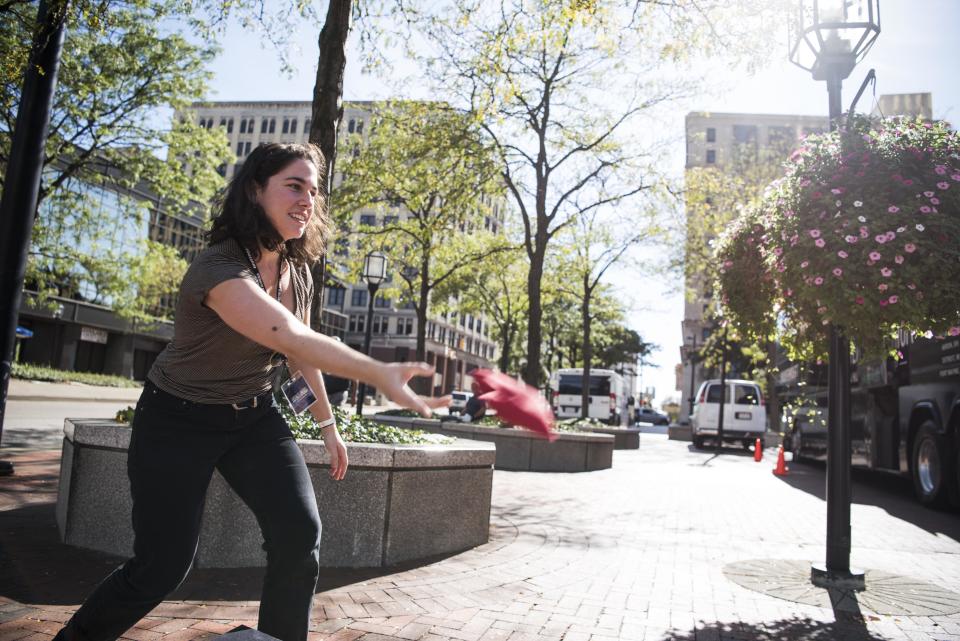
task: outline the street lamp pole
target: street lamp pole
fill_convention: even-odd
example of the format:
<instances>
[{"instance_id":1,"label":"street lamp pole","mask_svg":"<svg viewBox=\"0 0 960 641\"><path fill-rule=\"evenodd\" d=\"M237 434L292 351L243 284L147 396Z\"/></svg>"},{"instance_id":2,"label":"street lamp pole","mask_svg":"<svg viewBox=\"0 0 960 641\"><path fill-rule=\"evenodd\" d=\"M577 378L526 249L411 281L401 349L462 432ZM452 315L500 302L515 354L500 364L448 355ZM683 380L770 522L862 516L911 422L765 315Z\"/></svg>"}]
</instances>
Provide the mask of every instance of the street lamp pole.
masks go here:
<instances>
[{"instance_id":1,"label":"street lamp pole","mask_svg":"<svg viewBox=\"0 0 960 641\"><path fill-rule=\"evenodd\" d=\"M837 130L842 113L841 92L842 82L871 47L880 33L879 0L801 0L792 27L790 55L791 62L813 73L813 79L827 81L830 124L831 131ZM812 583L824 587L844 587L861 588L865 585L863 571L851 570L849 562L851 542L850 511L851 496L850 391L850 344L841 327L829 324L827 475L826 481L827 519L826 564L813 564L811 571Z\"/></svg>"},{"instance_id":2,"label":"street lamp pole","mask_svg":"<svg viewBox=\"0 0 960 641\"><path fill-rule=\"evenodd\" d=\"M692 334L690 337L690 351L689 355L690 369L690 391L688 397L688 417L692 416L693 410L695 390L695 373L696 363L695 359L696 343L696 334Z\"/></svg>"},{"instance_id":3,"label":"street lamp pole","mask_svg":"<svg viewBox=\"0 0 960 641\"><path fill-rule=\"evenodd\" d=\"M0 304L3 308L0 318L0 442L2 434L18 317L26 266L26 260L38 198L44 161L45 145L65 34L67 3L54 0L43 0L39 5L38 26L24 76L17 116L6 166L3 192L0 203ZM14 468L10 461L0 461L0 475L12 475Z\"/></svg>"},{"instance_id":4,"label":"street lamp pole","mask_svg":"<svg viewBox=\"0 0 960 641\"><path fill-rule=\"evenodd\" d=\"M364 262L363 277L367 284L368 292L368 306L365 333L364 348L364 354L369 355L372 341L372 327L374 304L374 300L380 285L386 278L387 261L385 256L379 252L370 252L365 258ZM366 390L366 384L362 381L358 388L358 392L356 412L358 416L362 415L362 411Z\"/></svg>"}]
</instances>

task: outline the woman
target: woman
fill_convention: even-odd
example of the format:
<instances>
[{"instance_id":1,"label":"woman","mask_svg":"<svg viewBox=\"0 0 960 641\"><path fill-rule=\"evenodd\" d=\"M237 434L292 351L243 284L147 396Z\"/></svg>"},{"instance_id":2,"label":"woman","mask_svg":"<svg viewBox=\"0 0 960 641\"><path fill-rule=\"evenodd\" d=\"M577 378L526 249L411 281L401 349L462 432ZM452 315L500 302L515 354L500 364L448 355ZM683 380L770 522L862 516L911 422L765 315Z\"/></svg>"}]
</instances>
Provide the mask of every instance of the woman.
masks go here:
<instances>
[{"instance_id":1,"label":"woman","mask_svg":"<svg viewBox=\"0 0 960 641\"><path fill-rule=\"evenodd\" d=\"M267 558L258 629L283 641L306 640L318 570L320 521L309 475L299 450L271 395L272 381L285 362L293 379L309 384L316 399L309 409L321 426L332 479L342 480L348 467L347 450L338 433L324 389L321 371L366 381L398 403L426 414L450 401L417 397L406 384L414 376L432 376L433 369L422 363L379 363L309 328L309 312L314 290L308 265L320 256L328 233L325 196L319 178L325 175L323 158L309 145L269 144L254 149L232 180L210 231L210 244L192 263L181 284L173 339L151 368L133 419L127 466L133 500L134 557L105 578L58 635L58 640L114 641L183 582L196 552L205 491L216 468L255 514L264 536Z\"/></svg>"}]
</instances>

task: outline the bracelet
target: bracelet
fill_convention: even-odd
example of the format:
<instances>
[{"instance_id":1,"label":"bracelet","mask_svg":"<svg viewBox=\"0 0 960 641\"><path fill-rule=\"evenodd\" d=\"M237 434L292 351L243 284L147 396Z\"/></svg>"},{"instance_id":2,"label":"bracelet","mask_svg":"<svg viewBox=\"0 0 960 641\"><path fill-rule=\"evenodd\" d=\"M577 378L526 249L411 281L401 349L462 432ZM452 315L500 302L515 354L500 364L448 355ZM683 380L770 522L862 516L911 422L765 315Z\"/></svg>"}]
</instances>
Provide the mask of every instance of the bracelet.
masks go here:
<instances>
[{"instance_id":1,"label":"bracelet","mask_svg":"<svg viewBox=\"0 0 960 641\"><path fill-rule=\"evenodd\" d=\"M320 429L322 429L331 426L335 426L336 421L334 417L331 417L317 422Z\"/></svg>"}]
</instances>

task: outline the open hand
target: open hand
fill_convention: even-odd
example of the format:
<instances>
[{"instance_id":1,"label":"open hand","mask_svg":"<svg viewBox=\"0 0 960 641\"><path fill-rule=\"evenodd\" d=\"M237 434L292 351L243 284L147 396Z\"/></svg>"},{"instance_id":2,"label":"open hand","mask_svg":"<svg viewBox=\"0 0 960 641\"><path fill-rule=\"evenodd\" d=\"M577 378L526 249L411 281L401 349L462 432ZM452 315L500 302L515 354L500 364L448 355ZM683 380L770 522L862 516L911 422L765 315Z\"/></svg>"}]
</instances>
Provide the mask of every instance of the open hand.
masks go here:
<instances>
[{"instance_id":1,"label":"open hand","mask_svg":"<svg viewBox=\"0 0 960 641\"><path fill-rule=\"evenodd\" d=\"M416 363L383 363L378 377L379 383L378 388L392 401L402 406L415 411L428 419L431 415L433 410L448 406L452 400L450 396L436 397L419 396L412 391L408 385L409 380L415 376L433 376L435 368L423 362Z\"/></svg>"}]
</instances>

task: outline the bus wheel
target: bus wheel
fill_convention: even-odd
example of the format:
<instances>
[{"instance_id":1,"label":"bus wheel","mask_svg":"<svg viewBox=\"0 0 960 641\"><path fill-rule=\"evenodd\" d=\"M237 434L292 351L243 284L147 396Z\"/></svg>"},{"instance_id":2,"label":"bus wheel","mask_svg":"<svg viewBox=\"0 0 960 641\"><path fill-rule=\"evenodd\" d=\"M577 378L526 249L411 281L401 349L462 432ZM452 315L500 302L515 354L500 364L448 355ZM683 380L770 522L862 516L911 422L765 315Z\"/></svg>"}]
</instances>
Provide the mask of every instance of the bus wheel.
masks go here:
<instances>
[{"instance_id":1,"label":"bus wheel","mask_svg":"<svg viewBox=\"0 0 960 641\"><path fill-rule=\"evenodd\" d=\"M948 497L948 484L952 474L952 465L944 438L936 432L935 424L928 420L921 425L914 440L911 463L912 478L916 497L922 504L932 507L944 505Z\"/></svg>"}]
</instances>

